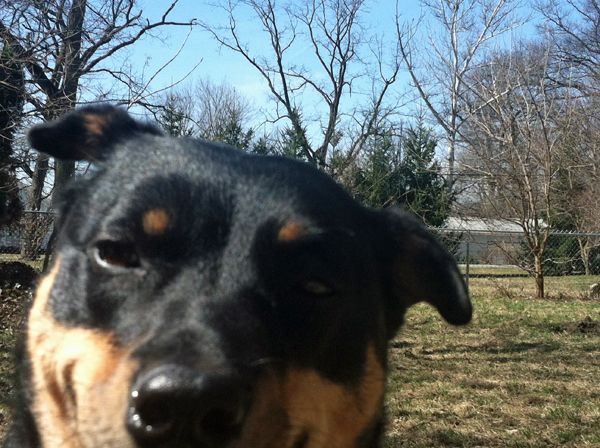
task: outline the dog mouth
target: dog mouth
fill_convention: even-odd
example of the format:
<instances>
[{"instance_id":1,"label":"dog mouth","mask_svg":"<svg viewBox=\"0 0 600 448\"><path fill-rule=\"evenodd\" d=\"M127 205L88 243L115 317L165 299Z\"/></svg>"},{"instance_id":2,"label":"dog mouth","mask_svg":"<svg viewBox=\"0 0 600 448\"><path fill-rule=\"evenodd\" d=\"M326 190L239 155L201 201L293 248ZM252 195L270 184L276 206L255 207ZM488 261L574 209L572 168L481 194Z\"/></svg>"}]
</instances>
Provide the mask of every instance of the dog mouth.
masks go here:
<instances>
[{"instance_id":1,"label":"dog mouth","mask_svg":"<svg viewBox=\"0 0 600 448\"><path fill-rule=\"evenodd\" d=\"M307 432L303 432L297 437L292 445L291 444L292 448L305 448L308 446L309 440L309 433Z\"/></svg>"},{"instance_id":2,"label":"dog mouth","mask_svg":"<svg viewBox=\"0 0 600 448\"><path fill-rule=\"evenodd\" d=\"M238 429L231 429L228 422L223 422L221 416L215 414L210 420L206 418L198 430L192 429L178 433L161 442L153 439L147 442L136 442L135 447L140 448L284 448L307 448L311 440L309 431L292 431L288 428L278 428L266 426L259 428L261 435L258 439L251 436L246 438L244 434L240 435ZM209 441L204 437L208 428L214 434L220 431L221 441L218 436ZM234 440L229 437L232 433L237 434ZM325 448L327 445L316 445L311 445ZM248 433L256 433L255 428ZM113 445L114 448L121 447L121 445Z\"/></svg>"}]
</instances>

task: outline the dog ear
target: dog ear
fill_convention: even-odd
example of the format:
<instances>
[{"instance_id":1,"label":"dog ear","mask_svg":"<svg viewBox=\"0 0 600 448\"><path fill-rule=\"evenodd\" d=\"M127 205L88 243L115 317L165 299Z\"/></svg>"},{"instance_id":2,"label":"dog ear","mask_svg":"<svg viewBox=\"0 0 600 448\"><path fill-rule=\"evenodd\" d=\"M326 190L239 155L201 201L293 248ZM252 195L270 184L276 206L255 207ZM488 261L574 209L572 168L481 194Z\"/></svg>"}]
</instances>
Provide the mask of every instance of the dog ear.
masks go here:
<instances>
[{"instance_id":1,"label":"dog ear","mask_svg":"<svg viewBox=\"0 0 600 448\"><path fill-rule=\"evenodd\" d=\"M79 108L62 116L57 119L34 126L28 133L28 140L33 148L62 160L78 160L97 161L105 158L115 143L141 133L147 133L155 135L161 135L160 131L155 127L149 124L136 121L123 109L108 105L98 105Z\"/></svg>"},{"instance_id":2,"label":"dog ear","mask_svg":"<svg viewBox=\"0 0 600 448\"><path fill-rule=\"evenodd\" d=\"M434 306L446 321L452 324L461 325L468 323L472 315L472 307L466 286L454 258L416 218L408 213L393 209L378 212L385 228L382 233L388 237L384 239L384 247L380 248L385 255L384 265L387 270L388 298L387 310L390 338L402 323L406 309L418 302L425 301Z\"/></svg>"}]
</instances>

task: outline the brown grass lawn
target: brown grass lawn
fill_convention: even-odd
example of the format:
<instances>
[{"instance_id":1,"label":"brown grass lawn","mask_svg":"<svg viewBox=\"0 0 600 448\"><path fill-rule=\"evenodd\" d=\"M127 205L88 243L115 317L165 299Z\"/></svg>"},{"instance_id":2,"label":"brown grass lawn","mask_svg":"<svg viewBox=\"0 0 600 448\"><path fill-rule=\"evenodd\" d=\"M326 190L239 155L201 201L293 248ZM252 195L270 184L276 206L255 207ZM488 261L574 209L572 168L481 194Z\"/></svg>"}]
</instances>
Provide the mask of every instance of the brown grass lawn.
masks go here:
<instances>
[{"instance_id":1,"label":"brown grass lawn","mask_svg":"<svg viewBox=\"0 0 600 448\"><path fill-rule=\"evenodd\" d=\"M487 277L485 278L471 278L469 282L471 292L474 296L489 297L502 297L515 299L522 298L528 299L535 296L535 283L533 278L529 277L512 277L504 278ZM547 298L551 299L587 299L589 288L593 283L600 283L600 276L585 276L548 277L545 278L545 287Z\"/></svg>"},{"instance_id":2,"label":"brown grass lawn","mask_svg":"<svg viewBox=\"0 0 600 448\"><path fill-rule=\"evenodd\" d=\"M30 300L30 293L26 290L20 288L16 289L9 289L5 287L0 289L0 441L8 423L8 406L12 392L13 374L13 353L15 341L21 324L23 305Z\"/></svg>"},{"instance_id":3,"label":"brown grass lawn","mask_svg":"<svg viewBox=\"0 0 600 448\"><path fill-rule=\"evenodd\" d=\"M454 328L444 323L430 307L421 304L410 311L405 328L390 346L390 376L388 388L388 432L383 447L600 447L600 301L579 300L590 279L580 279L549 281L549 291L554 299L542 301L528 298L526 279L509 279L518 283L516 292L510 293L495 281L472 279L471 283L476 309L473 323L464 328ZM15 337L17 320L13 305L21 299L11 301L3 294L0 300L0 441L7 425L7 398L10 391L9 380L12 369L10 351Z\"/></svg>"},{"instance_id":4,"label":"brown grass lawn","mask_svg":"<svg viewBox=\"0 0 600 448\"><path fill-rule=\"evenodd\" d=\"M390 346L391 374L388 387L388 434L384 448L401 447L600 447L600 302L580 300L541 300L475 295L475 317L473 323L463 328L453 328L443 323L429 307L421 304L410 311L405 328Z\"/></svg>"}]
</instances>

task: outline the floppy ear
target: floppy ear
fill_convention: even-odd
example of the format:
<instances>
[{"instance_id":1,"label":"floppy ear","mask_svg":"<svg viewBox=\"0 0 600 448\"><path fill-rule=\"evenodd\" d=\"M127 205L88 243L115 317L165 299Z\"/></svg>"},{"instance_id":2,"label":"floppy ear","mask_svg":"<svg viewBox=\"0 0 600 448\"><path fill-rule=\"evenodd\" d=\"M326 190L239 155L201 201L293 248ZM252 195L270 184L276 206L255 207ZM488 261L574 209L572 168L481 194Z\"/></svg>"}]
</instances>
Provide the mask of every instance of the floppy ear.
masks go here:
<instances>
[{"instance_id":1,"label":"floppy ear","mask_svg":"<svg viewBox=\"0 0 600 448\"><path fill-rule=\"evenodd\" d=\"M399 210L390 209L379 212L385 228L383 232L385 236L382 251L386 254L384 263L386 271L385 275L389 286L387 310L388 326L391 337L402 323L405 310L417 302L426 301L435 307L445 320L452 324L461 325L468 323L472 315L472 307L463 278L453 257L415 217Z\"/></svg>"},{"instance_id":2,"label":"floppy ear","mask_svg":"<svg viewBox=\"0 0 600 448\"><path fill-rule=\"evenodd\" d=\"M160 131L152 125L136 121L123 109L108 105L97 105L80 108L68 113L57 119L34 126L28 133L28 140L33 148L62 160L81 160L96 161L104 159L113 145L118 141L130 138L136 134L145 133L160 135Z\"/></svg>"}]
</instances>

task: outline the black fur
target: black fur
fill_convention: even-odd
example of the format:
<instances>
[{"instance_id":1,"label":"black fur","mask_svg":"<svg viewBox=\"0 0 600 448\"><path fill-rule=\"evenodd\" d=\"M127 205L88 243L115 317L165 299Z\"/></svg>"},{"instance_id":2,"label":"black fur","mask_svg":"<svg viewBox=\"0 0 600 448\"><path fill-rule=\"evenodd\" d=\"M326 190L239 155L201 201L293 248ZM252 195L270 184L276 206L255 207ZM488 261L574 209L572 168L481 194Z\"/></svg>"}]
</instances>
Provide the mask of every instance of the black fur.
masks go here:
<instances>
[{"instance_id":1,"label":"black fur","mask_svg":"<svg viewBox=\"0 0 600 448\"><path fill-rule=\"evenodd\" d=\"M98 329L115 335L117 343L124 346L140 340L147 341L134 351L142 370L161 361L208 369L231 368L251 382L261 373L256 360L276 360L277 369L291 365L310 368L331 381L352 389L364 374L366 345L373 344L384 367L387 344L401 325L406 309L417 301L429 301L450 324L466 324L471 318L471 307L463 280L451 256L414 218L398 210L376 211L362 207L328 176L305 164L284 158L255 156L224 145L197 140L165 138L155 127L135 121L123 110L107 106L79 109L61 119L33 128L28 136L33 147L58 158L97 161L97 168L89 178L76 180L63 196L57 252L61 260L61 274L55 284L50 303L52 316L64 325ZM37 447L36 424L29 411L27 358L23 360L20 400L5 447ZM93 257L98 248L119 254L132 253L139 258L139 265L110 268L98 266ZM145 232L141 223L145 211L156 208L168 212L168 228L156 235ZM366 428L357 446L374 447L382 430L379 419ZM306 229L306 235L278 242L278 231L291 221ZM89 123L101 123L102 134L89 127Z\"/></svg>"}]
</instances>

